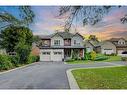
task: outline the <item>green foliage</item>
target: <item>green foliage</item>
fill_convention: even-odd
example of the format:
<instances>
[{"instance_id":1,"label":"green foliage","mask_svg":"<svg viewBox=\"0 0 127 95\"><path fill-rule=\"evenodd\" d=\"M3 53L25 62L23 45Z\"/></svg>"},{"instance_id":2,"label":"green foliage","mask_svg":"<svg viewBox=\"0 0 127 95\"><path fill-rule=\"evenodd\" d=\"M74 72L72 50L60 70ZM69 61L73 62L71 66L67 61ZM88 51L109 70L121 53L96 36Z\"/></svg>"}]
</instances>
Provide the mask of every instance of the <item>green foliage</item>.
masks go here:
<instances>
[{"instance_id":1,"label":"green foliage","mask_svg":"<svg viewBox=\"0 0 127 95\"><path fill-rule=\"evenodd\" d=\"M29 63L38 62L39 60L39 56L30 55L29 58L28 64Z\"/></svg>"},{"instance_id":2,"label":"green foliage","mask_svg":"<svg viewBox=\"0 0 127 95\"><path fill-rule=\"evenodd\" d=\"M123 61L127 61L127 57L121 57L122 62Z\"/></svg>"},{"instance_id":3,"label":"green foliage","mask_svg":"<svg viewBox=\"0 0 127 95\"><path fill-rule=\"evenodd\" d=\"M5 29L6 30L1 31L0 38L1 36L1 42L0 43L1 47L6 49L7 52L14 52L15 50L15 46L16 46L20 43L18 42L22 42L27 45L32 45L33 37L33 35L30 29L25 27L20 27L12 26Z\"/></svg>"},{"instance_id":4,"label":"green foliage","mask_svg":"<svg viewBox=\"0 0 127 95\"><path fill-rule=\"evenodd\" d=\"M19 62L19 56L15 55L17 56L10 56L11 63L14 64L15 67L18 67L20 65Z\"/></svg>"},{"instance_id":5,"label":"green foliage","mask_svg":"<svg viewBox=\"0 0 127 95\"><path fill-rule=\"evenodd\" d=\"M78 50L73 50L72 55L72 59L78 60Z\"/></svg>"},{"instance_id":6,"label":"green foliage","mask_svg":"<svg viewBox=\"0 0 127 95\"><path fill-rule=\"evenodd\" d=\"M97 57L93 60L96 61L100 61L109 59L109 57L105 56L99 56L101 57Z\"/></svg>"},{"instance_id":7,"label":"green foliage","mask_svg":"<svg viewBox=\"0 0 127 95\"><path fill-rule=\"evenodd\" d=\"M91 60L95 60L96 56L96 52L95 51L91 51L93 52L90 52Z\"/></svg>"},{"instance_id":8,"label":"green foliage","mask_svg":"<svg viewBox=\"0 0 127 95\"><path fill-rule=\"evenodd\" d=\"M19 43L16 47L17 56L19 56L19 63L23 64L28 63L29 58L31 50L31 46L23 44L24 43Z\"/></svg>"},{"instance_id":9,"label":"green foliage","mask_svg":"<svg viewBox=\"0 0 127 95\"><path fill-rule=\"evenodd\" d=\"M3 70L8 70L14 67L13 64L12 64L10 59L9 56L5 55L0 55L0 71Z\"/></svg>"},{"instance_id":10,"label":"green foliage","mask_svg":"<svg viewBox=\"0 0 127 95\"><path fill-rule=\"evenodd\" d=\"M85 55L85 59L88 60L92 59L91 58L91 57L90 53L86 53Z\"/></svg>"}]
</instances>

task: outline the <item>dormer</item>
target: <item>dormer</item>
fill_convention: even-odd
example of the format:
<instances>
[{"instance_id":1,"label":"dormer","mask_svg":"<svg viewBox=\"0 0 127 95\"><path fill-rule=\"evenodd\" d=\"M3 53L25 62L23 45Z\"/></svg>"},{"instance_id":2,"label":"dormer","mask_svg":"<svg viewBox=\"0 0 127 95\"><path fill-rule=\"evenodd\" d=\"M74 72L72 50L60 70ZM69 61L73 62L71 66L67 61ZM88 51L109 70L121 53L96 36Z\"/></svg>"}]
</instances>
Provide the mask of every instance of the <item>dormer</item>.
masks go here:
<instances>
[{"instance_id":1,"label":"dormer","mask_svg":"<svg viewBox=\"0 0 127 95\"><path fill-rule=\"evenodd\" d=\"M125 45L126 43L126 41L125 40L121 38L120 40L119 38L118 44L121 45Z\"/></svg>"},{"instance_id":2,"label":"dormer","mask_svg":"<svg viewBox=\"0 0 127 95\"><path fill-rule=\"evenodd\" d=\"M74 36L73 34L72 41L72 45L75 46L83 46L84 45L83 42L84 38L83 40L83 36L78 33L77 32Z\"/></svg>"}]
</instances>

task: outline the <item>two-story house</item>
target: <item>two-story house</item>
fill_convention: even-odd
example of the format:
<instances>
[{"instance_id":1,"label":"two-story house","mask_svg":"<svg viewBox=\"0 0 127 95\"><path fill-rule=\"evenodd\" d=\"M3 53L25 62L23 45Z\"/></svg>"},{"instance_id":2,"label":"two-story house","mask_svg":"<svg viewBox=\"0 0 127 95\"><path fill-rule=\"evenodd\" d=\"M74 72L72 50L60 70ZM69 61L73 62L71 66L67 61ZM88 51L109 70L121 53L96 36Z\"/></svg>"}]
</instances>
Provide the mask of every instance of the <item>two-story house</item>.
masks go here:
<instances>
[{"instance_id":1,"label":"two-story house","mask_svg":"<svg viewBox=\"0 0 127 95\"><path fill-rule=\"evenodd\" d=\"M84 57L84 47L83 40L84 40L83 36L78 33L73 34L68 32L58 32L51 35L41 36L40 35L41 41L41 43L39 47L40 49L40 61L62 61L69 58L73 58L72 57L73 52L76 52L78 57Z\"/></svg>"},{"instance_id":2,"label":"two-story house","mask_svg":"<svg viewBox=\"0 0 127 95\"><path fill-rule=\"evenodd\" d=\"M103 54L112 54L112 53L120 55L118 54L122 54L122 52L127 51L127 41L123 38L112 38L108 40L103 42L101 46L101 50Z\"/></svg>"}]
</instances>

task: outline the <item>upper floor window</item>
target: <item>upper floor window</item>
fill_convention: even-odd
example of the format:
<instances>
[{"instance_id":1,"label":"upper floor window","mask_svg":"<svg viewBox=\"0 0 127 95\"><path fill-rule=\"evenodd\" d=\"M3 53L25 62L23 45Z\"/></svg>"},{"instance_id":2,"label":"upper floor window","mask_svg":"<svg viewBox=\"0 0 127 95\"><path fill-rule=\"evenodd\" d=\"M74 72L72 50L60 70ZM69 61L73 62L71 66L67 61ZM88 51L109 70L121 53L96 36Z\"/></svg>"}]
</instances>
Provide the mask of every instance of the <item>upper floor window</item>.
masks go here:
<instances>
[{"instance_id":1,"label":"upper floor window","mask_svg":"<svg viewBox=\"0 0 127 95\"><path fill-rule=\"evenodd\" d=\"M54 45L59 46L60 44L60 40L54 40Z\"/></svg>"},{"instance_id":2,"label":"upper floor window","mask_svg":"<svg viewBox=\"0 0 127 95\"><path fill-rule=\"evenodd\" d=\"M50 46L50 40L42 40L42 46Z\"/></svg>"},{"instance_id":3,"label":"upper floor window","mask_svg":"<svg viewBox=\"0 0 127 95\"><path fill-rule=\"evenodd\" d=\"M123 41L119 41L118 44L124 45L126 43Z\"/></svg>"},{"instance_id":4,"label":"upper floor window","mask_svg":"<svg viewBox=\"0 0 127 95\"><path fill-rule=\"evenodd\" d=\"M74 40L74 44L76 44L76 40Z\"/></svg>"},{"instance_id":5,"label":"upper floor window","mask_svg":"<svg viewBox=\"0 0 127 95\"><path fill-rule=\"evenodd\" d=\"M71 46L71 39L64 39L64 45L67 46Z\"/></svg>"},{"instance_id":6,"label":"upper floor window","mask_svg":"<svg viewBox=\"0 0 127 95\"><path fill-rule=\"evenodd\" d=\"M80 45L80 43L75 40L74 41L74 45Z\"/></svg>"}]
</instances>

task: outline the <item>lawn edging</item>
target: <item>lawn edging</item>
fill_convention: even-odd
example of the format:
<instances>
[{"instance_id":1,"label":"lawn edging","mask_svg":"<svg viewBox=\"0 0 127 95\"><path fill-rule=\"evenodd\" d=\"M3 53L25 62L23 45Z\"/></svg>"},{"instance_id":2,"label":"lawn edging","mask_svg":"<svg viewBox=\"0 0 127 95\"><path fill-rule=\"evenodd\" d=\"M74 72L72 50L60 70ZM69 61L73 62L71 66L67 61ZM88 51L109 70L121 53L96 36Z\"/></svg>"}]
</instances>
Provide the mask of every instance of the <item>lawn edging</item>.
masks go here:
<instances>
[{"instance_id":1,"label":"lawn edging","mask_svg":"<svg viewBox=\"0 0 127 95\"><path fill-rule=\"evenodd\" d=\"M66 71L67 76L70 88L71 89L79 89L79 87L71 71L75 69L70 69Z\"/></svg>"},{"instance_id":2,"label":"lawn edging","mask_svg":"<svg viewBox=\"0 0 127 95\"><path fill-rule=\"evenodd\" d=\"M3 74L14 71L15 70L27 67L34 64L37 64L39 62L36 62L29 64L19 67L15 67L17 68L11 69L6 71L0 72L0 75Z\"/></svg>"},{"instance_id":3,"label":"lawn edging","mask_svg":"<svg viewBox=\"0 0 127 95\"><path fill-rule=\"evenodd\" d=\"M71 89L80 89L76 80L74 77L73 73L72 75L72 70L85 69L90 69L103 68L107 68L114 67L118 67L127 66L125 65L115 65L113 66L108 66L98 67L94 67L80 68L76 68L70 69L66 71L67 76L70 88Z\"/></svg>"}]
</instances>

